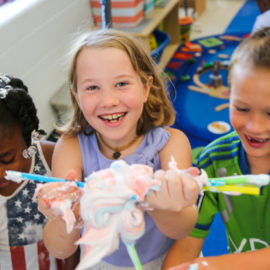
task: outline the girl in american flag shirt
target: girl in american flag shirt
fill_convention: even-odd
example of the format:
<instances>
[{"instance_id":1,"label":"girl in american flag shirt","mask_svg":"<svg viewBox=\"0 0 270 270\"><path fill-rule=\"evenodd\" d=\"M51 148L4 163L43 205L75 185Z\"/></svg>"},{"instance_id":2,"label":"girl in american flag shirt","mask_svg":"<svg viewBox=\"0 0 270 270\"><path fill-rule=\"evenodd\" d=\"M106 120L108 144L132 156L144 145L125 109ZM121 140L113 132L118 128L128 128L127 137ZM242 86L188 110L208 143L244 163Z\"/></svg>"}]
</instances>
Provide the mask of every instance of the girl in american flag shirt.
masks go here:
<instances>
[{"instance_id":1,"label":"girl in american flag shirt","mask_svg":"<svg viewBox=\"0 0 270 270\"><path fill-rule=\"evenodd\" d=\"M50 167L52 154L54 147L53 142L43 141L39 141L39 135L43 133L38 130L39 122L36 109L32 99L28 94L28 90L21 80L4 74L0 74L0 182L0 270L37 270L44 270L59 269L62 267L60 262L55 260L48 252L43 243L42 238L42 233L45 222L45 217L38 211L37 202L33 197L36 185L33 181L23 181L19 183L5 180L5 170L13 170L47 175L51 174Z\"/></svg>"}]
</instances>

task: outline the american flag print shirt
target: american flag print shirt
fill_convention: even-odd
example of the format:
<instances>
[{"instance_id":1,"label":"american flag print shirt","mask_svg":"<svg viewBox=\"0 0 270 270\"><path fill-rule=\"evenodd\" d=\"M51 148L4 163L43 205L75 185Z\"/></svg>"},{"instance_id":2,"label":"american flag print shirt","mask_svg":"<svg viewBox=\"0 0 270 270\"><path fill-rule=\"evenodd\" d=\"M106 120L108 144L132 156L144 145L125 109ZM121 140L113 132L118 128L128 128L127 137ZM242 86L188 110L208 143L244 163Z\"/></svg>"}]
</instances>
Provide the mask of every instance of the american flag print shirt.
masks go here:
<instances>
[{"instance_id":1,"label":"american flag print shirt","mask_svg":"<svg viewBox=\"0 0 270 270\"><path fill-rule=\"evenodd\" d=\"M49 253L43 244L42 237L43 227L46 221L45 217L38 211L37 200L33 198L36 186L36 183L32 181L26 181L10 196L0 196L0 270L52 270L57 269L56 260ZM44 175L51 175L51 172L43 155L40 144L36 144L38 150L36 154L32 159L30 173L34 173Z\"/></svg>"}]
</instances>

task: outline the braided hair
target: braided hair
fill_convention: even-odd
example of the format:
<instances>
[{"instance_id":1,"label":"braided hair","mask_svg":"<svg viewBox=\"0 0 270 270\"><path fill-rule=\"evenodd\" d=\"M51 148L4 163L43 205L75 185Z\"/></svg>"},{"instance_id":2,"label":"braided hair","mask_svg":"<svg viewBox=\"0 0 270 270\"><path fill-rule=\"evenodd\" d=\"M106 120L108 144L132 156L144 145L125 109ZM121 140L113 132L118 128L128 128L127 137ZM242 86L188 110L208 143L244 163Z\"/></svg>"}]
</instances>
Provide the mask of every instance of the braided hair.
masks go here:
<instances>
[{"instance_id":1,"label":"braided hair","mask_svg":"<svg viewBox=\"0 0 270 270\"><path fill-rule=\"evenodd\" d=\"M19 124L21 128L21 132L24 139L27 147L31 146L32 134L34 130L38 131L39 121L37 115L37 111L33 101L31 97L28 93L28 89L20 79L7 75L0 73L0 89L1 93L0 98L0 125L14 125Z\"/></svg>"}]
</instances>

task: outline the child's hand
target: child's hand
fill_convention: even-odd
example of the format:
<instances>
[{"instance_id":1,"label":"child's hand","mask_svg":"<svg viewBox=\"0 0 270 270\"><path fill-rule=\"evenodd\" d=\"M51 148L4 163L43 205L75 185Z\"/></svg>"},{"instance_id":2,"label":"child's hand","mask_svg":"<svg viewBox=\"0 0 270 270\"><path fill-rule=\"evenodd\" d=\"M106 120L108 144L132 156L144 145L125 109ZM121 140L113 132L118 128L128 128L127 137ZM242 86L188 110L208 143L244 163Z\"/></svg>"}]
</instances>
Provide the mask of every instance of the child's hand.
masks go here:
<instances>
[{"instance_id":1,"label":"child's hand","mask_svg":"<svg viewBox=\"0 0 270 270\"><path fill-rule=\"evenodd\" d=\"M38 207L39 211L43 213L48 219L52 219L60 215L60 213L58 213L52 208L52 204L57 200L62 201L67 200L72 202L71 208L78 199L80 196L81 192L74 182L74 185L70 185L70 183L49 183L47 184L43 184L42 187L38 187L39 189L36 196L37 196L38 200Z\"/></svg>"},{"instance_id":2,"label":"child's hand","mask_svg":"<svg viewBox=\"0 0 270 270\"><path fill-rule=\"evenodd\" d=\"M196 181L195 182L189 173L185 174L181 174L181 177L173 170L164 171L160 170L155 173L154 178L160 180L162 183L161 190L157 192L153 191L147 196L145 202L149 204L150 207L155 208L166 210L176 211L180 211L184 208L191 205L195 204L197 200L199 192L199 187Z\"/></svg>"},{"instance_id":3,"label":"child's hand","mask_svg":"<svg viewBox=\"0 0 270 270\"><path fill-rule=\"evenodd\" d=\"M71 230L75 224L78 225L78 221L80 221L80 217L79 212L80 211L79 204L79 200L81 195L81 191L74 182L70 181L71 182L59 183L53 183L45 184L38 186L37 190L36 195L38 199L38 207L39 211L45 215L47 219L51 220L56 218L63 219L66 223L67 227L67 231ZM70 172L65 179L71 180L75 180L76 176L74 172Z\"/></svg>"}]
</instances>

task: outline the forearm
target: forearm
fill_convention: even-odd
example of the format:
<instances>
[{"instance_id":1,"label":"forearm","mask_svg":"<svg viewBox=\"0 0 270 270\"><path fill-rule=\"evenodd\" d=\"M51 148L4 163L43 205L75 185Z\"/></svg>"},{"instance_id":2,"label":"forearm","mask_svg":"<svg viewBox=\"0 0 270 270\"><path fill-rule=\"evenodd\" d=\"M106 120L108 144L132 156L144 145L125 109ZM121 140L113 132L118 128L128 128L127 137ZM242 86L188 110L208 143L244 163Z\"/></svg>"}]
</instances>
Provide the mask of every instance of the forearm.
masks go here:
<instances>
[{"instance_id":1,"label":"forearm","mask_svg":"<svg viewBox=\"0 0 270 270\"><path fill-rule=\"evenodd\" d=\"M204 269L215 270L240 270L238 269L253 270L255 269L260 270L266 270L270 269L270 262L269 258L270 254L270 247L254 251L247 252L235 254L230 254L212 257L201 257L188 262L188 263L181 264L171 268L164 268L162 269L175 270L188 270L191 264L196 265L198 270Z\"/></svg>"},{"instance_id":2,"label":"forearm","mask_svg":"<svg viewBox=\"0 0 270 270\"><path fill-rule=\"evenodd\" d=\"M191 261L200 256L200 253L203 245L204 239L202 238L196 238L189 236L181 240L175 241L175 242L170 249L167 254L165 258L163 263L162 270L165 270L171 267L179 265L183 263Z\"/></svg>"},{"instance_id":3,"label":"forearm","mask_svg":"<svg viewBox=\"0 0 270 270\"><path fill-rule=\"evenodd\" d=\"M270 253L270 247L269 247L255 251L247 252L243 253L233 254L224 255L216 257L206 257L205 260L208 264L214 267L216 268L214 269L225 270L229 269L232 270L237 270L241 269L250 270L258 269L259 270L266 270L270 269L270 259L269 261Z\"/></svg>"},{"instance_id":4,"label":"forearm","mask_svg":"<svg viewBox=\"0 0 270 270\"><path fill-rule=\"evenodd\" d=\"M171 238L176 239L181 239L185 237L190 233L194 226L196 222L198 216L197 211L193 206L189 206L178 212L173 211L156 209L148 212L153 219L154 219L155 223L161 232Z\"/></svg>"},{"instance_id":5,"label":"forearm","mask_svg":"<svg viewBox=\"0 0 270 270\"><path fill-rule=\"evenodd\" d=\"M48 221L44 228L43 233L43 240L46 247L53 256L57 258L63 259L67 258L73 254L78 246L74 243L79 239L80 235L81 229L74 228L72 232L69 235L66 231L66 226L64 222L62 220L58 219L53 219L55 220Z\"/></svg>"}]
</instances>

